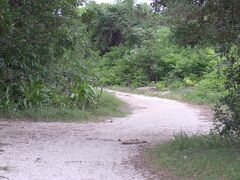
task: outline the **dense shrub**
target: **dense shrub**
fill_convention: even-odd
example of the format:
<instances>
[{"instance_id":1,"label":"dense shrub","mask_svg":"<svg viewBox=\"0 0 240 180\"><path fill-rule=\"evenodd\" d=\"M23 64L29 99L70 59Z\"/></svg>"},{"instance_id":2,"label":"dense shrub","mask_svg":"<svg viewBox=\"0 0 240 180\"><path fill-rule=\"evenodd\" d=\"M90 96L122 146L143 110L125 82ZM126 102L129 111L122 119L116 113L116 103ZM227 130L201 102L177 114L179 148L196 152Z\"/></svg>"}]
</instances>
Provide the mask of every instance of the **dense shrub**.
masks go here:
<instances>
[{"instance_id":1,"label":"dense shrub","mask_svg":"<svg viewBox=\"0 0 240 180\"><path fill-rule=\"evenodd\" d=\"M240 137L240 72L240 48L236 46L233 46L230 50L225 57L226 57L225 62L225 68L224 73L226 76L226 80L225 85L228 92L220 101L220 103L216 105L215 112L215 129L222 135L228 136L229 134Z\"/></svg>"},{"instance_id":2,"label":"dense shrub","mask_svg":"<svg viewBox=\"0 0 240 180\"><path fill-rule=\"evenodd\" d=\"M163 6L162 14L167 17L167 24L171 26L171 29L174 33L174 37L177 42L182 45L191 45L211 43L225 58L224 62L225 66L224 74L225 78L225 88L228 92L221 100L219 106L218 104L215 110L215 114L216 128L221 135L233 134L240 137L240 97L239 93L240 81L240 75L239 71L240 69L239 56L240 58L239 47L240 41L239 37L240 15L240 1L232 0L214 0L210 1L206 0L166 0L162 1L159 1L152 6Z\"/></svg>"},{"instance_id":3,"label":"dense shrub","mask_svg":"<svg viewBox=\"0 0 240 180\"><path fill-rule=\"evenodd\" d=\"M153 18L151 9L147 6L141 5L135 6L133 0L123 0L125 1L120 1L114 5L110 4L103 4L99 5L94 2L89 3L85 8L81 16L81 20L85 25L91 41L92 43L92 48L100 51L100 55L103 55L110 51L110 47L118 46L122 44L133 46L139 45L147 36L152 36L148 29L151 25L152 20Z\"/></svg>"},{"instance_id":4,"label":"dense shrub","mask_svg":"<svg viewBox=\"0 0 240 180\"><path fill-rule=\"evenodd\" d=\"M165 81L169 85L175 81L179 82L180 81L184 82L186 86L192 86L201 79L204 74L213 69L214 64L210 63L218 60L214 51L210 48L205 48L197 47L193 48L189 47L180 47L171 41L171 33L168 28L160 28L159 30L155 30L153 34L153 38L147 39L142 43L141 47L133 47L123 46L112 48L110 52L99 58L98 66L97 70L101 72L101 81L106 85L116 85L139 86L144 86L151 82Z\"/></svg>"},{"instance_id":5,"label":"dense shrub","mask_svg":"<svg viewBox=\"0 0 240 180\"><path fill-rule=\"evenodd\" d=\"M86 72L79 66L75 65L80 59L76 58L72 58L76 53L76 47L84 47L80 44L87 44L85 39L80 36L85 32L79 26L78 13L77 8L82 2L78 0L44 1L36 1L32 0L26 1L10 1L4 0L0 2L0 96L0 110L9 111L13 110L16 111L35 106L44 106L48 105L61 106L77 106L82 107L95 105L99 98L95 90L90 84L90 77L86 77ZM60 64L64 64L65 72L59 68ZM78 67L77 72L73 71L73 67ZM84 55L84 52L77 51L79 54Z\"/></svg>"}]
</instances>

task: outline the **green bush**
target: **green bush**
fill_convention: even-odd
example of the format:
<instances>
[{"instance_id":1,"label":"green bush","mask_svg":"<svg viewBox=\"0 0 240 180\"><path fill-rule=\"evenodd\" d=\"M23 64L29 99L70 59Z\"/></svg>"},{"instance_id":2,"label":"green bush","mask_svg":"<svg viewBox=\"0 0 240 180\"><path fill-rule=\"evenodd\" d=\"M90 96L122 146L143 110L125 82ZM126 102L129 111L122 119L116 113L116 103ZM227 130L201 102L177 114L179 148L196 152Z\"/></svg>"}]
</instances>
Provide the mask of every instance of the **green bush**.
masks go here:
<instances>
[{"instance_id":1,"label":"green bush","mask_svg":"<svg viewBox=\"0 0 240 180\"><path fill-rule=\"evenodd\" d=\"M25 107L29 107L38 106L42 104L51 104L52 102L50 95L51 90L46 88L42 82L38 81L33 81L33 82L25 84L21 88L23 99L21 100Z\"/></svg>"},{"instance_id":2,"label":"green bush","mask_svg":"<svg viewBox=\"0 0 240 180\"><path fill-rule=\"evenodd\" d=\"M233 135L239 137L240 137L240 72L240 47L234 46L233 46L225 56L224 72L225 78L226 76L225 85L227 91L226 95L222 98L221 97L220 103L216 105L215 110L215 114L214 118L215 122L215 128L221 135L226 136Z\"/></svg>"},{"instance_id":3,"label":"green bush","mask_svg":"<svg viewBox=\"0 0 240 180\"><path fill-rule=\"evenodd\" d=\"M179 80L172 80L167 82L167 86L168 88L173 90L176 89L177 89L184 86L183 82L182 82Z\"/></svg>"},{"instance_id":4,"label":"green bush","mask_svg":"<svg viewBox=\"0 0 240 180\"><path fill-rule=\"evenodd\" d=\"M187 77L186 76L183 80L186 86L193 86L197 83L195 82L191 79L192 78Z\"/></svg>"},{"instance_id":5,"label":"green bush","mask_svg":"<svg viewBox=\"0 0 240 180\"><path fill-rule=\"evenodd\" d=\"M212 72L207 74L203 76L201 80L194 85L194 87L190 86L186 86L186 84L176 92L174 93L177 93L185 99L202 104L202 103L205 104L211 105L217 103L223 96L227 94L227 93L224 86L225 78L223 75L215 71Z\"/></svg>"},{"instance_id":6,"label":"green bush","mask_svg":"<svg viewBox=\"0 0 240 180\"><path fill-rule=\"evenodd\" d=\"M166 85L164 81L159 81L161 82L156 83L156 87L159 91L163 91L167 90L167 89Z\"/></svg>"},{"instance_id":7,"label":"green bush","mask_svg":"<svg viewBox=\"0 0 240 180\"><path fill-rule=\"evenodd\" d=\"M66 104L65 100L69 98L62 98L62 96L69 96L64 91L64 87L58 84L59 80L65 75L62 74L55 79L52 78L52 71L57 71L61 63L71 54L82 39L77 39L81 33L78 33L78 21L77 8L81 3L76 0L65 0L54 2L48 2L48 6L46 9L46 2L41 1L37 2L33 0L25 1L7 1L5 0L0 2L0 11L1 15L0 30L0 100L0 110L7 111L17 111L34 106L49 105L60 103ZM72 59L68 60L67 64L72 64ZM82 80L76 83L82 82L87 80ZM90 88L86 86L88 90Z\"/></svg>"},{"instance_id":8,"label":"green bush","mask_svg":"<svg viewBox=\"0 0 240 180\"><path fill-rule=\"evenodd\" d=\"M109 49L111 50L103 56L99 58L96 69L100 71L102 83L106 85L115 85L138 86L143 86L152 82L166 81L174 81L167 84L174 89L184 85L180 81L184 81L186 86L194 86L201 78L204 74L212 70L218 58L212 48L190 47L180 47L172 42L171 37L171 31L167 28L161 28L151 32L153 36L143 42L140 47L134 47L123 45ZM175 80L180 82L174 82Z\"/></svg>"}]
</instances>

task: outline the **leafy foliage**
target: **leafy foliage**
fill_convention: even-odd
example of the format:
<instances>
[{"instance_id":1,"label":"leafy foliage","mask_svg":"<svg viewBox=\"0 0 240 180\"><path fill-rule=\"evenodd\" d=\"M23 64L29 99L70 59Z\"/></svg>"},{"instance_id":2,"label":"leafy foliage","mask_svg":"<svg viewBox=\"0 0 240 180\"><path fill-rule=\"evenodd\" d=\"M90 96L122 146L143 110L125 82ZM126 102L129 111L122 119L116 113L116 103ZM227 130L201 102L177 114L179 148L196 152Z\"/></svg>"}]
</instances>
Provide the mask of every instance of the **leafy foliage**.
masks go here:
<instances>
[{"instance_id":1,"label":"leafy foliage","mask_svg":"<svg viewBox=\"0 0 240 180\"><path fill-rule=\"evenodd\" d=\"M186 85L195 85L194 81L200 81L204 74L212 70L215 64L211 65L210 62L217 61L216 53L210 48L202 48L180 47L172 42L170 37L171 33L168 28L163 28L152 32L153 37L144 41L140 47L132 48L131 49L124 46L112 48L110 52L102 57L101 57L97 71L101 71L101 81L107 85L112 85L143 86L151 82L166 81L166 83L179 80L184 81Z\"/></svg>"},{"instance_id":2,"label":"leafy foliage","mask_svg":"<svg viewBox=\"0 0 240 180\"><path fill-rule=\"evenodd\" d=\"M226 88L228 89L228 93L222 100L221 98L220 104L217 105L215 109L215 127L219 133L226 136L227 135L232 134L236 136L240 136L240 72L240 53L239 48L236 47L232 47L226 58L225 73L227 77Z\"/></svg>"},{"instance_id":3,"label":"leafy foliage","mask_svg":"<svg viewBox=\"0 0 240 180\"><path fill-rule=\"evenodd\" d=\"M0 82L0 97L1 95L0 109L6 111L18 111L28 107L43 106L63 106L68 107L77 106L82 108L95 106L99 100L99 95L90 83L90 79L85 71L78 65L78 70L73 73L73 69L80 60L72 57L78 47L83 47L84 38L80 38L82 31L80 32L77 7L83 2L76 0L46 1L25 1L21 0L15 1L10 1L4 0L0 2ZM68 72L64 72L60 67L62 63Z\"/></svg>"},{"instance_id":4,"label":"leafy foliage","mask_svg":"<svg viewBox=\"0 0 240 180\"><path fill-rule=\"evenodd\" d=\"M240 7L240 1L232 0L214 0L210 1L204 0L200 1L190 0L180 1L167 0L158 2L166 7L162 12L167 18L171 24L175 39L180 45L194 45L207 42L213 44L216 48L218 52L220 52L225 59L224 61L225 65L224 75L226 78L225 87L228 92L216 107L215 114L216 128L220 134L225 135L233 134L239 137L240 127L240 102L239 85L240 87L239 74L240 67L239 60L239 37L240 15L239 9Z\"/></svg>"},{"instance_id":5,"label":"leafy foliage","mask_svg":"<svg viewBox=\"0 0 240 180\"><path fill-rule=\"evenodd\" d=\"M29 107L40 107L47 106L84 109L98 106L100 101L101 91L97 91L97 87L104 85L144 86L157 83L157 87L162 90L184 88L195 91L188 96L195 96L199 98L207 97L213 101L225 95L220 104L216 109L216 122L220 123L215 128L222 134L232 133L239 135L239 62L239 2L234 0L216 0L211 1L201 0L167 0L155 1L152 5L157 13L153 13L151 7L146 4L137 5L131 0L122 1L115 4L97 4L93 2L87 3L85 7L77 8L82 2L78 0L44 1L5 0L0 2L0 93L1 97L0 109L6 111L21 111Z\"/></svg>"},{"instance_id":6,"label":"leafy foliage","mask_svg":"<svg viewBox=\"0 0 240 180\"><path fill-rule=\"evenodd\" d=\"M117 46L121 44L135 45L140 44L142 40L144 40L146 32L144 31L150 26L153 19L151 15L152 14L151 9L147 6L142 5L134 6L132 0L125 0L127 1L120 2L114 5L107 4L103 4L99 5L93 2L88 4L81 16L82 21L86 26L87 31L90 35L90 38L94 49L100 50L102 55L109 51L111 47Z\"/></svg>"}]
</instances>

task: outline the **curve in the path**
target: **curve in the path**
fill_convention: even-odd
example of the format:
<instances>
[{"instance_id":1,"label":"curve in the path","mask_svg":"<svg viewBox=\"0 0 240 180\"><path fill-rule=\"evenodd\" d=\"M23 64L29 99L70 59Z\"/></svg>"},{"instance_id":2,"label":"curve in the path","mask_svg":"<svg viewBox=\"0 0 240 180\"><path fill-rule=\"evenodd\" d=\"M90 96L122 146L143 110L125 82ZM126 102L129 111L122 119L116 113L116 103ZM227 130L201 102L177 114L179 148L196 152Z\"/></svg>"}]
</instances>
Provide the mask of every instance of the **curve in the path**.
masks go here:
<instances>
[{"instance_id":1,"label":"curve in the path","mask_svg":"<svg viewBox=\"0 0 240 180\"><path fill-rule=\"evenodd\" d=\"M189 133L205 133L209 131L211 123L202 117L200 110L183 103L171 100L150 97L119 92L113 92L116 96L125 101L133 108L133 113L127 117L119 118L114 118L109 121L98 123L83 123L85 124L74 123L14 122L2 121L0 124L0 141L7 144L0 153L0 177L4 177L13 180L106 180L127 180L134 179L138 180L145 179L150 179L151 174L146 171L140 171L135 169L131 161L137 154L141 143L147 143L154 144L172 136L172 134L182 131ZM1 170L5 166L9 167L8 171Z\"/></svg>"}]
</instances>

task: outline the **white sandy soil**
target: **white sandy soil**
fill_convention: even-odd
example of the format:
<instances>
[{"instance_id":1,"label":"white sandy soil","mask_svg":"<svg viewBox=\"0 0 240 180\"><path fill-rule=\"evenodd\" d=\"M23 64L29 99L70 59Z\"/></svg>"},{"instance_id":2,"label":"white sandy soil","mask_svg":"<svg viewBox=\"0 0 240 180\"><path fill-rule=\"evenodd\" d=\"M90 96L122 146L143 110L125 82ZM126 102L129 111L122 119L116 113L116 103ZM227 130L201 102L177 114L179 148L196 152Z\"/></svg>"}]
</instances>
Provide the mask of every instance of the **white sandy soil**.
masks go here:
<instances>
[{"instance_id":1,"label":"white sandy soil","mask_svg":"<svg viewBox=\"0 0 240 180\"><path fill-rule=\"evenodd\" d=\"M115 92L116 96L128 103L133 110L132 114L126 117L109 119L104 122L98 123L66 123L54 122L50 123L42 122L28 122L20 121L16 122L8 121L0 121L0 143L4 144L0 149L0 179L21 180L126 180L161 179L161 177L156 177L146 170L136 169L132 160L138 153L140 148L158 143L165 139L172 137L173 133L177 133L181 131L189 133L208 133L211 126L211 122L207 118L203 116L199 108L172 100L162 99L155 97L150 97L119 92Z\"/></svg>"}]
</instances>

